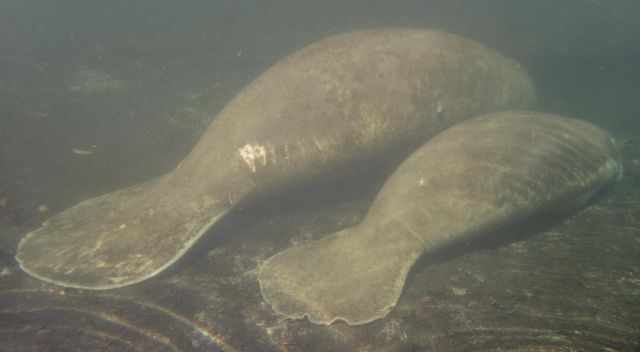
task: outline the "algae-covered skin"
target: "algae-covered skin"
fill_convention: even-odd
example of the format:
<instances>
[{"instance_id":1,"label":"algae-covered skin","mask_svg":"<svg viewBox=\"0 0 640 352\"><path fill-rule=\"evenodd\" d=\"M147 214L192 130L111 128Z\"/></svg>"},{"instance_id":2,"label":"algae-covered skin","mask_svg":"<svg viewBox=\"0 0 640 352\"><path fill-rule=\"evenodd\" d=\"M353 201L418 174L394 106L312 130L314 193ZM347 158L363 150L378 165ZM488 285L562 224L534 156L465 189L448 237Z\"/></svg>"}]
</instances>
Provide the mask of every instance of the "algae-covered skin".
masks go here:
<instances>
[{"instance_id":1,"label":"algae-covered skin","mask_svg":"<svg viewBox=\"0 0 640 352\"><path fill-rule=\"evenodd\" d=\"M476 42L454 35L427 30L402 28L361 31L328 37L306 47L277 62L242 91L220 112L185 159L172 171L153 180L86 200L54 216L21 240L16 258L25 272L39 279L59 285L89 289L110 289L140 282L161 272L185 254L207 230L238 204L260 196L282 193L291 188L349 174L364 178L401 160L420 144L444 129L467 118L486 112L530 106L536 99L533 86L526 72L515 62Z\"/></svg>"},{"instance_id":2,"label":"algae-covered skin","mask_svg":"<svg viewBox=\"0 0 640 352\"><path fill-rule=\"evenodd\" d=\"M308 317L311 322L327 325L340 320L352 325L368 323L386 316L397 303L410 269L420 256L432 254L455 243L484 237L493 239L505 228L518 225L539 215L553 213L561 214L582 207L598 192L621 177L622 165L616 145L607 132L583 121L552 115L518 111L491 114L465 121L442 132L413 153L389 178L376 198L364 220L357 225L321 239L285 250L266 260L261 267L259 277L262 295L275 311L292 318ZM464 290L454 290L454 294L465 294Z\"/></svg>"}]
</instances>

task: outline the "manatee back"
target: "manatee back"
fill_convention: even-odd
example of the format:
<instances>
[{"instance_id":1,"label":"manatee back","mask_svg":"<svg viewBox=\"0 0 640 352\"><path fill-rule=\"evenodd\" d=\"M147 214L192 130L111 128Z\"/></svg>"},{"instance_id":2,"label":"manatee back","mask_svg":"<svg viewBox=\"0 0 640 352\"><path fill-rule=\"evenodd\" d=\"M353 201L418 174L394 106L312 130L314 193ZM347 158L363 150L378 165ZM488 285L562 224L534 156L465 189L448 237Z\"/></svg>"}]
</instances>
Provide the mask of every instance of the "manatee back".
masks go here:
<instances>
[{"instance_id":1,"label":"manatee back","mask_svg":"<svg viewBox=\"0 0 640 352\"><path fill-rule=\"evenodd\" d=\"M188 157L181 164L181 169L175 178L181 175L192 180L212 180L217 171L230 173L226 168L235 168L235 174L245 170L252 183L262 184L262 189L273 189L267 185L289 186L297 181L316 180L319 175L337 175L363 164L386 166L385 161L398 162L419 145L446 128L469 117L492 111L527 108L535 103L535 90L527 72L516 62L474 41L455 35L430 30L397 28L362 31L331 36L314 43L277 62L237 95L215 119Z\"/></svg>"},{"instance_id":2,"label":"manatee back","mask_svg":"<svg viewBox=\"0 0 640 352\"><path fill-rule=\"evenodd\" d=\"M515 221L541 211L562 213L581 206L597 192L618 177L622 170L619 154L614 141L607 132L587 122L555 115L518 111L487 114L452 127L434 138L404 161L384 186L370 211L370 221L383 223L392 217L423 230L418 232L429 248L453 238L460 239L465 232L470 235L479 234L479 227L502 223L508 219Z\"/></svg>"}]
</instances>

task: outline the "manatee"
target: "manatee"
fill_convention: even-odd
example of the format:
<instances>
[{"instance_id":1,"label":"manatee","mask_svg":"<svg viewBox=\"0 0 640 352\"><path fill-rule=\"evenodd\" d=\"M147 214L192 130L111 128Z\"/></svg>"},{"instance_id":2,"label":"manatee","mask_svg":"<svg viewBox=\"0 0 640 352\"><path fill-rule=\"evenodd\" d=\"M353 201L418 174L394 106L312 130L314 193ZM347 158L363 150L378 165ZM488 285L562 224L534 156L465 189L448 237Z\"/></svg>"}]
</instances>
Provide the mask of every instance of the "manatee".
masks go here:
<instances>
[{"instance_id":1,"label":"manatee","mask_svg":"<svg viewBox=\"0 0 640 352\"><path fill-rule=\"evenodd\" d=\"M594 195L621 176L622 166L614 141L605 131L583 121L559 116L521 111L511 111L486 115L465 121L442 132L418 149L400 165L386 181L362 222L334 234L287 249L269 258L260 265L258 277L263 298L277 312L291 318L307 318L314 323L327 325L339 320L351 325L364 324L383 317L394 307L401 293L409 270L419 257L433 255L446 248L472 240L486 239L508 224L515 225L544 213L578 210Z\"/></svg>"},{"instance_id":2,"label":"manatee","mask_svg":"<svg viewBox=\"0 0 640 352\"><path fill-rule=\"evenodd\" d=\"M188 155L171 171L146 182L85 200L53 216L21 240L16 257L22 269L33 277L58 285L88 289L111 289L140 282L161 272L181 257L215 224L239 204L248 204L269 195L280 194L293 187L312 185L329 177L340 177L354 171L365 177L372 170L399 162L424 141L446 128L471 116L497 110L525 108L535 102L534 86L524 69L516 62L478 43L455 35L422 29L390 28L333 35L309 45L278 61L234 97L215 118Z\"/></svg>"}]
</instances>

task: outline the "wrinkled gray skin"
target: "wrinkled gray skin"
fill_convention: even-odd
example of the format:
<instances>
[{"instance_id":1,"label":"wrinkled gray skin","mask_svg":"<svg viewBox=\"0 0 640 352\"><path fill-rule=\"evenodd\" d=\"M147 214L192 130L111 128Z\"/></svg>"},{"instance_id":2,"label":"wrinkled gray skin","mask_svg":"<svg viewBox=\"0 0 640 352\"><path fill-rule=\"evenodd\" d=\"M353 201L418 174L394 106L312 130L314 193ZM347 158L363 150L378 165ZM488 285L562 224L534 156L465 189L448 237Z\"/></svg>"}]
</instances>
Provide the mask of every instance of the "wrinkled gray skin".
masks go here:
<instances>
[{"instance_id":1,"label":"wrinkled gray skin","mask_svg":"<svg viewBox=\"0 0 640 352\"><path fill-rule=\"evenodd\" d=\"M308 317L313 323L330 324L340 319L352 325L363 324L383 317L396 305L410 268L420 256L432 254L449 245L474 238L496 236L498 229L524 222L539 214L560 213L581 208L598 191L621 177L622 165L614 142L606 132L583 121L556 116L524 112L504 112L472 119L450 128L432 139L403 162L385 183L365 218L360 224L324 238L285 250L268 259L261 265L259 280L263 297L278 312L292 318Z\"/></svg>"},{"instance_id":2,"label":"wrinkled gray skin","mask_svg":"<svg viewBox=\"0 0 640 352\"><path fill-rule=\"evenodd\" d=\"M531 81L518 64L481 45L458 36L419 29L387 29L356 32L333 36L310 45L277 62L241 92L220 112L188 156L171 172L154 180L84 201L56 215L21 240L16 258L27 273L42 280L64 286L91 289L107 289L130 285L156 275L182 256L207 230L237 204L264 195L274 194L302 184L312 184L328 176L338 177L352 169L364 177L374 168L380 168L401 160L414 148L440 131L464 119L484 112L525 107L533 103L535 96Z\"/></svg>"}]
</instances>

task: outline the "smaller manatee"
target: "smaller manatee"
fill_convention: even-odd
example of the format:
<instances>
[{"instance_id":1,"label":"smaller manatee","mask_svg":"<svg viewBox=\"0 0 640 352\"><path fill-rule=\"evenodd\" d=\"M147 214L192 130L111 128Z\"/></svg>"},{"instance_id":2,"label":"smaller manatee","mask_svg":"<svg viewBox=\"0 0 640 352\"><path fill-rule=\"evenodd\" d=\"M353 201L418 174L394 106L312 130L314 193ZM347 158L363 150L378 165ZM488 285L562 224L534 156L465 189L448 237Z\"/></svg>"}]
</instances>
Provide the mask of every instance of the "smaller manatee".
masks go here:
<instances>
[{"instance_id":1,"label":"smaller manatee","mask_svg":"<svg viewBox=\"0 0 640 352\"><path fill-rule=\"evenodd\" d=\"M340 319L351 325L364 324L383 317L396 305L410 268L421 255L435 254L440 249L456 242L493 236L507 224L517 224L542 213L556 212L561 213L583 207L594 194L620 177L622 165L613 140L605 131L583 121L558 116L527 112L504 112L474 118L450 128L439 134L411 155L389 178L376 198L364 221L357 225L321 239L287 249L266 260L261 266L258 279L263 297L275 311L291 318L307 318L314 323L328 325Z\"/></svg>"}]
</instances>

